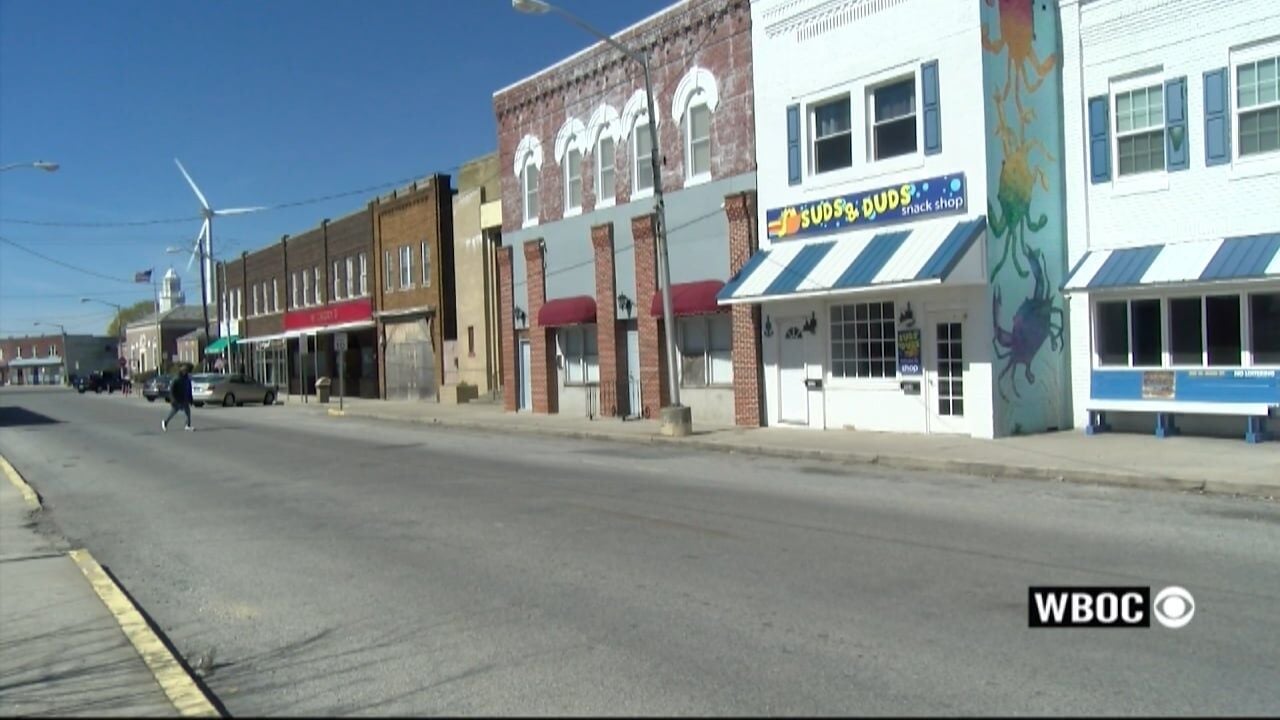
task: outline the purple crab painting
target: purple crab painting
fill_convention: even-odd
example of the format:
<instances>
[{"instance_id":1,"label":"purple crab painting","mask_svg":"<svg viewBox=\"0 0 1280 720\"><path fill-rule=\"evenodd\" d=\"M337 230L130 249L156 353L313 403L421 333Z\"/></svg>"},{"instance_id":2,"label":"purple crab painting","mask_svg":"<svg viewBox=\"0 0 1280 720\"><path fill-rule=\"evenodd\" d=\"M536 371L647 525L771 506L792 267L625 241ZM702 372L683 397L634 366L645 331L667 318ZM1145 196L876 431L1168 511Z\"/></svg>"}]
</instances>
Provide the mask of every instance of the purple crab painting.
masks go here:
<instances>
[{"instance_id":1,"label":"purple crab painting","mask_svg":"<svg viewBox=\"0 0 1280 720\"><path fill-rule=\"evenodd\" d=\"M1064 309L1055 306L1047 280L1047 270L1043 252L1029 247L1026 252L1029 267L1035 281L1033 294L1021 303L1013 315L1011 327L1007 329L1001 326L1002 293L999 285L994 286L993 305L995 354L997 359L1005 362L996 383L1002 399L1008 400L1003 383L1006 376L1010 379L1011 388L1015 397L1022 397L1017 386L1016 368L1023 365L1026 382L1033 385L1036 381L1031 365L1047 339L1054 352L1062 350L1065 319Z\"/></svg>"}]
</instances>

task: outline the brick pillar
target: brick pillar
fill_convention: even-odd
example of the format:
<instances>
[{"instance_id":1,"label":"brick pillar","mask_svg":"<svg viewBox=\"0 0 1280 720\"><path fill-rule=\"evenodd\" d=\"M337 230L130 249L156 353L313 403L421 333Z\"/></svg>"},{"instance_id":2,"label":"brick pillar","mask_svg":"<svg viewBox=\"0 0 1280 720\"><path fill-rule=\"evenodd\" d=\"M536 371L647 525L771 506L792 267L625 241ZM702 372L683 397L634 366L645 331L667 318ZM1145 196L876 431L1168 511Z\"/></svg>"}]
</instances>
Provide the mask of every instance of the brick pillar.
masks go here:
<instances>
[{"instance_id":1,"label":"brick pillar","mask_svg":"<svg viewBox=\"0 0 1280 720\"><path fill-rule=\"evenodd\" d=\"M763 423L761 394L763 390L760 324L761 313L760 306L755 304L734 304L732 308L732 353L735 417L735 425L758 428ZM758 248L755 190L726 196L724 205L728 223L730 277L736 275Z\"/></svg>"},{"instance_id":2,"label":"brick pillar","mask_svg":"<svg viewBox=\"0 0 1280 720\"><path fill-rule=\"evenodd\" d=\"M591 227L591 238L594 251L597 326L598 330L598 359L600 371L600 415L608 417L621 416L619 398L626 396L621 380L626 376L624 357L619 352L616 297L617 293L614 260L614 235L612 222Z\"/></svg>"},{"instance_id":3,"label":"brick pillar","mask_svg":"<svg viewBox=\"0 0 1280 720\"><path fill-rule=\"evenodd\" d=\"M505 411L516 411L518 407L519 382L517 377L516 336L514 325L513 274L512 263L513 247L508 246L497 248L499 284L498 332L503 382L503 406Z\"/></svg>"},{"instance_id":4,"label":"brick pillar","mask_svg":"<svg viewBox=\"0 0 1280 720\"><path fill-rule=\"evenodd\" d=\"M669 403L665 357L665 342L661 320L652 316L650 311L652 300L657 291L656 238L656 217L652 214L632 218L632 227L636 281L636 313L638 324L642 417L657 418L660 408Z\"/></svg>"},{"instance_id":5,"label":"brick pillar","mask_svg":"<svg viewBox=\"0 0 1280 720\"><path fill-rule=\"evenodd\" d=\"M555 344L549 336L552 331L538 324L538 316L545 299L544 252L541 238L524 242L528 299L528 332L531 348L531 377L532 409L534 413L553 414L558 412L558 398L556 376Z\"/></svg>"}]
</instances>

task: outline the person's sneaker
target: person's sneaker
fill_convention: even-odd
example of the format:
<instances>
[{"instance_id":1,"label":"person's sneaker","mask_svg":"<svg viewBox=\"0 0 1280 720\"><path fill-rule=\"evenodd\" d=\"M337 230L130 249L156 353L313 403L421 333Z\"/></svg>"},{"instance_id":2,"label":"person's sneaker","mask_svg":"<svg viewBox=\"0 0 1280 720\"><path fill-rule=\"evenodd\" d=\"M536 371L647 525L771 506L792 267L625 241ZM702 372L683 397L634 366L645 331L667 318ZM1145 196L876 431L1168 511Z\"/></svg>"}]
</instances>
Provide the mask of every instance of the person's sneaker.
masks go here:
<instances>
[{"instance_id":1,"label":"person's sneaker","mask_svg":"<svg viewBox=\"0 0 1280 720\"><path fill-rule=\"evenodd\" d=\"M162 419L161 428L162 428L162 432L167 431L167 421L163 420Z\"/></svg>"},{"instance_id":2,"label":"person's sneaker","mask_svg":"<svg viewBox=\"0 0 1280 720\"><path fill-rule=\"evenodd\" d=\"M189 425L185 427L186 432L187 431L194 431L194 427L193 427Z\"/></svg>"}]
</instances>

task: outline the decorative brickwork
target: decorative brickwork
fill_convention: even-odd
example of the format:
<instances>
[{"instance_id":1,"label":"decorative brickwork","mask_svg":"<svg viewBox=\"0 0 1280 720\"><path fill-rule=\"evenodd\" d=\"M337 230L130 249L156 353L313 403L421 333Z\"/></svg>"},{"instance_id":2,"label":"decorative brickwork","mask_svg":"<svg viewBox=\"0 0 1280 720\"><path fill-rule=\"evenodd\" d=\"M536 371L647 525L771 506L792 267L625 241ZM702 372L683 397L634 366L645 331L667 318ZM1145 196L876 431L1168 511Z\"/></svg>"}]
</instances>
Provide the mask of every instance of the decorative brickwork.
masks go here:
<instances>
[{"instance_id":1,"label":"decorative brickwork","mask_svg":"<svg viewBox=\"0 0 1280 720\"><path fill-rule=\"evenodd\" d=\"M517 373L516 340L514 321L512 258L513 250L510 246L498 248L497 255L499 282L499 298L498 321L503 382L503 404L505 411L518 411L518 396L520 389Z\"/></svg>"},{"instance_id":2,"label":"decorative brickwork","mask_svg":"<svg viewBox=\"0 0 1280 720\"><path fill-rule=\"evenodd\" d=\"M542 327L538 322L538 316L545 299L544 252L541 238L524 242L528 298L528 323L532 357L530 370L532 394L532 409L534 413L553 414L558 412L558 402L555 343L551 335L553 331Z\"/></svg>"},{"instance_id":3,"label":"decorative brickwork","mask_svg":"<svg viewBox=\"0 0 1280 720\"><path fill-rule=\"evenodd\" d=\"M626 377L625 356L618 351L620 329L617 324L616 283L614 260L614 235L612 222L592 227L591 236L594 252L598 346L600 402L600 415L605 416L621 416L625 414L619 399L627 397L624 381Z\"/></svg>"},{"instance_id":4,"label":"decorative brickwork","mask_svg":"<svg viewBox=\"0 0 1280 720\"><path fill-rule=\"evenodd\" d=\"M734 384L735 425L758 428L762 423L762 360L760 340L760 306L755 304L734 304L732 308L732 357ZM756 250L758 242L756 227L756 192L749 191L727 196L724 203L729 229L729 259L731 276L736 275Z\"/></svg>"},{"instance_id":5,"label":"decorative brickwork","mask_svg":"<svg viewBox=\"0 0 1280 720\"><path fill-rule=\"evenodd\" d=\"M665 360L665 343L661 319L652 317L649 310L657 289L655 215L649 214L632 218L632 229L635 259L636 285L636 308L640 357L641 413L642 417L657 418L659 409L669 403L668 381Z\"/></svg>"}]
</instances>

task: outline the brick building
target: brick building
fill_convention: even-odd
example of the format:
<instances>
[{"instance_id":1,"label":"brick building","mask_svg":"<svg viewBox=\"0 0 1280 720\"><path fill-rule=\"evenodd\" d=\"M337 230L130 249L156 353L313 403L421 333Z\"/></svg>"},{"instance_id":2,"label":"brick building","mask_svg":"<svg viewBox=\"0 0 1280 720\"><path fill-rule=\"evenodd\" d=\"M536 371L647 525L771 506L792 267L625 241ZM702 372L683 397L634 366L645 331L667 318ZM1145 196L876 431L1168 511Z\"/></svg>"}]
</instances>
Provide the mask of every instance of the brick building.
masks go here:
<instances>
[{"instance_id":1,"label":"brick building","mask_svg":"<svg viewBox=\"0 0 1280 720\"><path fill-rule=\"evenodd\" d=\"M586 415L655 417L667 400L661 301L657 292L653 187L644 75L637 65L604 44L598 44L495 93L501 168L504 248L498 253L504 404L510 410ZM613 38L650 58L669 248L682 402L693 409L695 421L757 425L761 420L757 393L734 391L735 373L750 373L739 381L749 387L759 376L758 309L746 307L732 312L715 304L716 293L754 250L756 221L749 211L755 186L752 60L749 2L690 0L675 5L616 34Z\"/></svg>"},{"instance_id":2,"label":"brick building","mask_svg":"<svg viewBox=\"0 0 1280 720\"><path fill-rule=\"evenodd\" d=\"M456 285L455 293L458 333L456 352L458 375L457 393L452 397L446 392L445 400L465 401L473 397L494 397L501 384L501 361L498 325L498 275L497 254L502 245L501 224L501 167L496 152L462 165L459 169L456 192L453 199L453 245Z\"/></svg>"},{"instance_id":3,"label":"brick building","mask_svg":"<svg viewBox=\"0 0 1280 720\"><path fill-rule=\"evenodd\" d=\"M439 400L442 386L456 384L455 354L446 352L446 344L452 349L457 337L454 282L452 196L449 176L439 174L370 202L368 213L372 219L373 295L378 342L381 348L380 396L386 398Z\"/></svg>"},{"instance_id":4,"label":"brick building","mask_svg":"<svg viewBox=\"0 0 1280 720\"><path fill-rule=\"evenodd\" d=\"M116 369L118 352L116 339L112 337L70 334L64 337L60 333L31 336L0 338L0 385L63 384L64 358L67 375L86 375L94 371Z\"/></svg>"}]
</instances>

